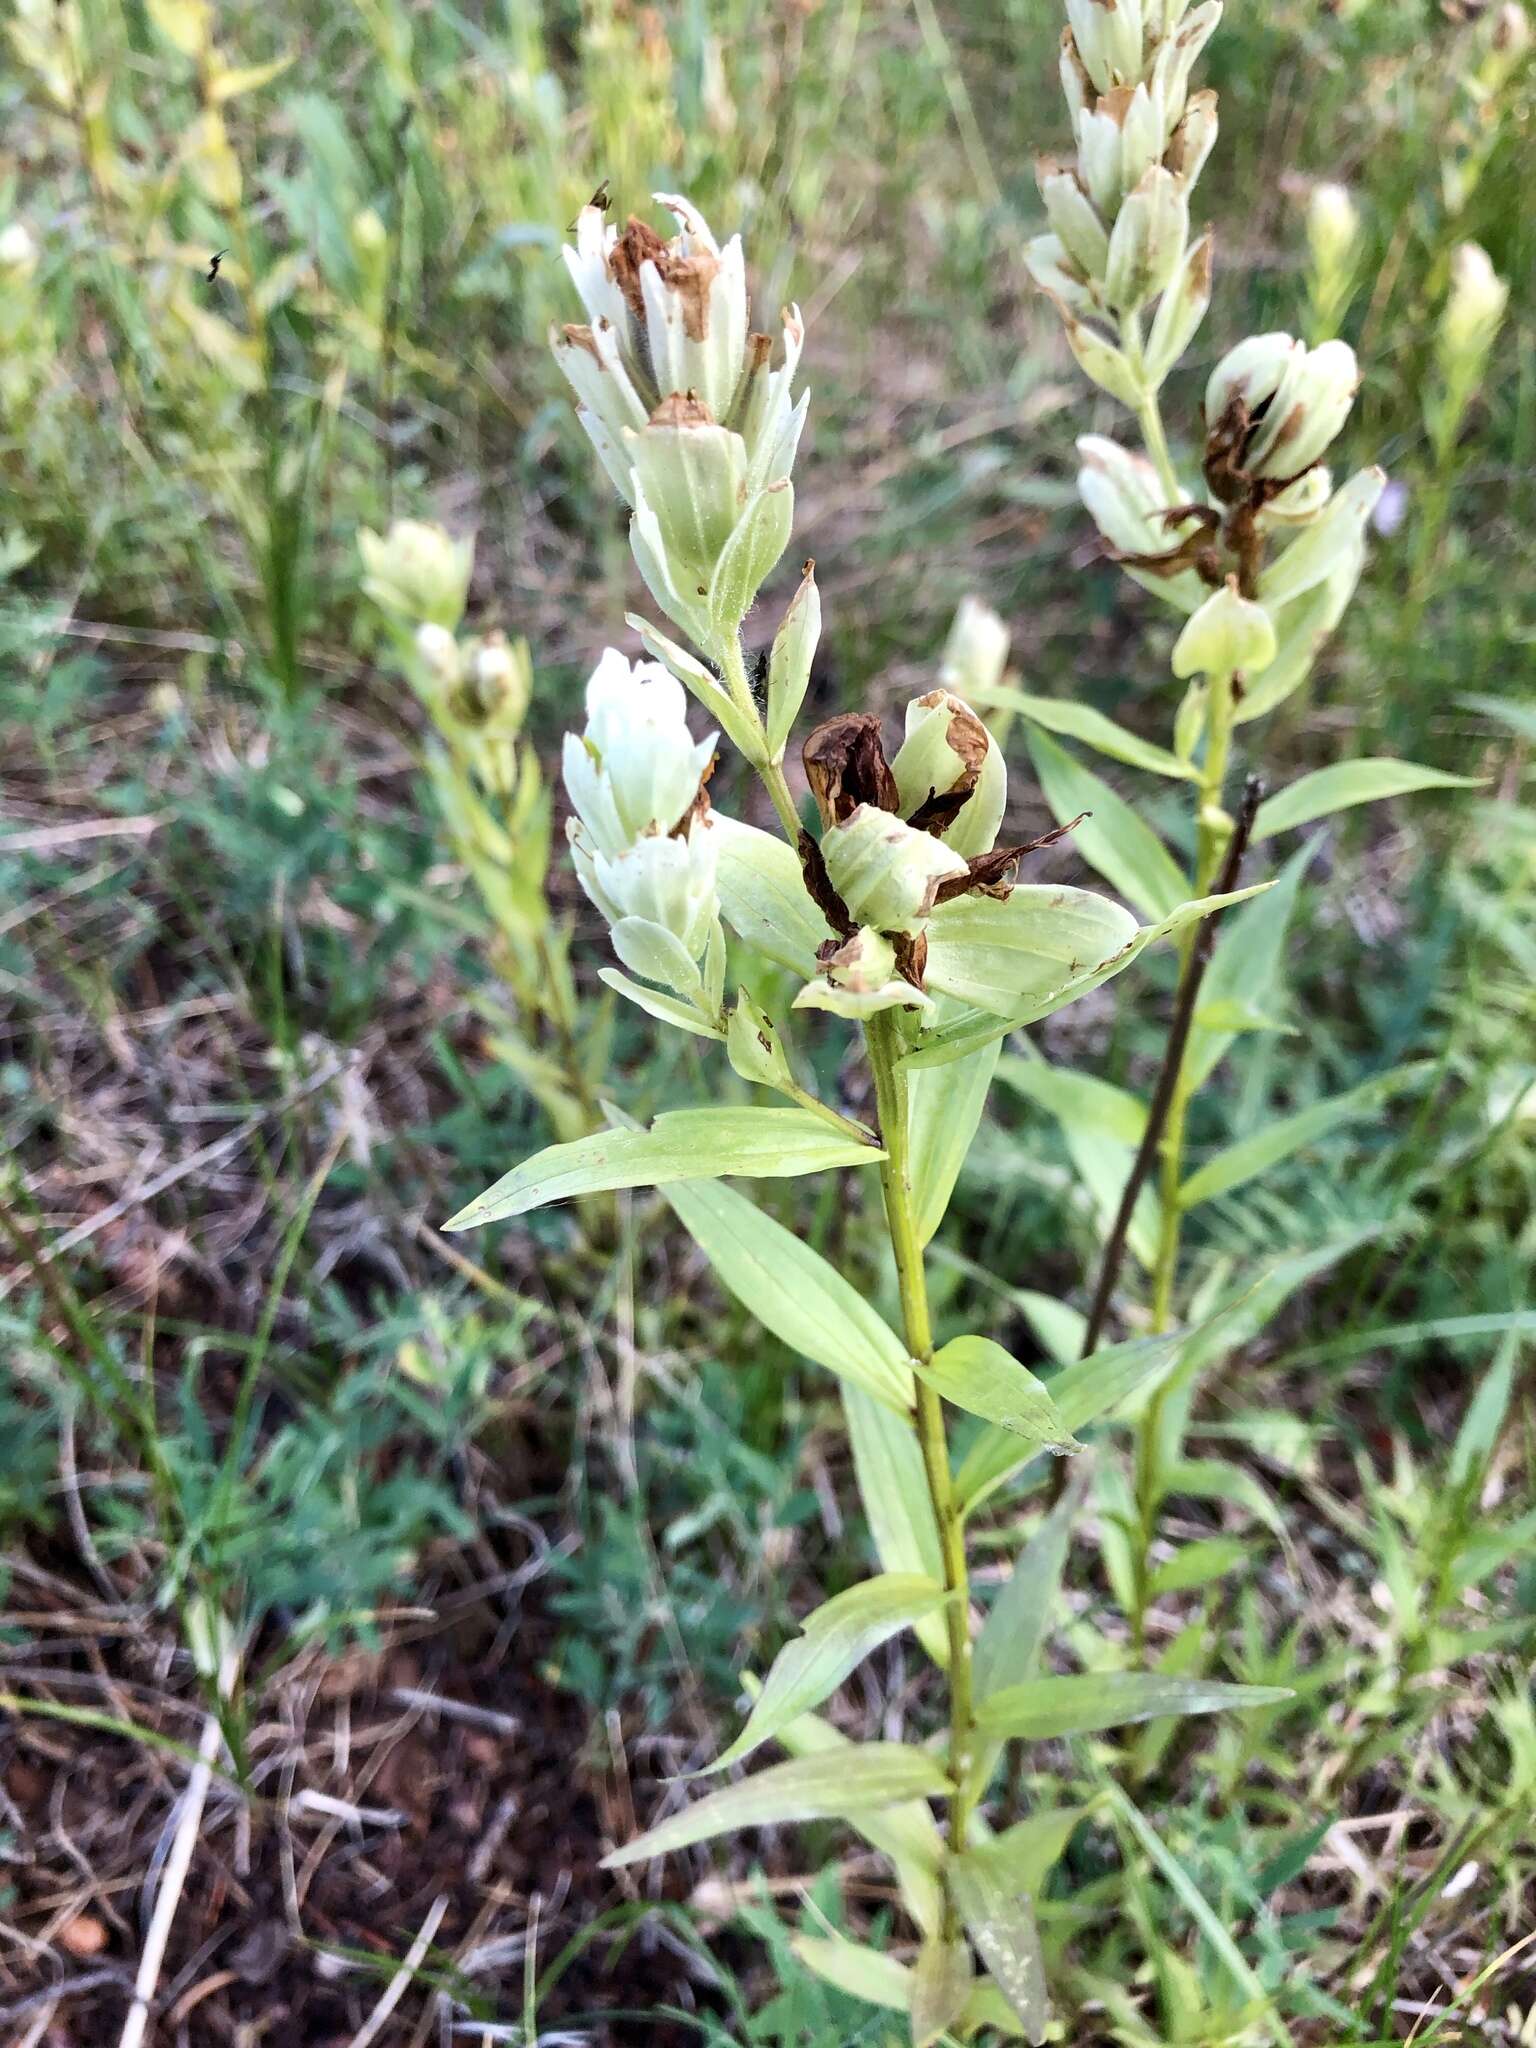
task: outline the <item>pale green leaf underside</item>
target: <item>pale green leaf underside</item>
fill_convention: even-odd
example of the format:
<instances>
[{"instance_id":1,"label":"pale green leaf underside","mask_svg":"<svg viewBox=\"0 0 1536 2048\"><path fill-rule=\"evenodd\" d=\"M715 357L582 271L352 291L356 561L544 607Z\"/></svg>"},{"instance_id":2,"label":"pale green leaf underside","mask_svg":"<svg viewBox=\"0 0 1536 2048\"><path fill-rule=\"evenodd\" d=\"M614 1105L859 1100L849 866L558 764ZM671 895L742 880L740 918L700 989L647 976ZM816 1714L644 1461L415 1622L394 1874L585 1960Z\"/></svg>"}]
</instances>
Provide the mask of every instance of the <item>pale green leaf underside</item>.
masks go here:
<instances>
[{"instance_id":1,"label":"pale green leaf underside","mask_svg":"<svg viewBox=\"0 0 1536 2048\"><path fill-rule=\"evenodd\" d=\"M724 1030L712 1025L695 1007L678 998L636 982L613 967L599 969L599 978L605 985L655 1018L700 1037L719 1040L724 1038Z\"/></svg>"},{"instance_id":2,"label":"pale green leaf underside","mask_svg":"<svg viewBox=\"0 0 1536 2048\"><path fill-rule=\"evenodd\" d=\"M885 1572L917 1574L937 1583L944 1577L941 1543L918 1439L911 1419L877 1403L856 1386L844 1382L843 1403L859 1493L878 1558ZM940 1668L948 1665L947 1631L943 1618L930 1614L915 1625L919 1640Z\"/></svg>"},{"instance_id":3,"label":"pale green leaf underside","mask_svg":"<svg viewBox=\"0 0 1536 2048\"><path fill-rule=\"evenodd\" d=\"M836 1989L885 2009L905 2013L910 2009L912 1971L896 1959L838 1936L821 1937L796 1934L791 1939L791 1951L813 1974Z\"/></svg>"},{"instance_id":4,"label":"pale green leaf underside","mask_svg":"<svg viewBox=\"0 0 1536 2048\"><path fill-rule=\"evenodd\" d=\"M614 1868L659 1856L740 1829L825 1818L852 1818L865 1808L879 1809L916 1798L943 1797L949 1789L948 1777L936 1759L908 1745L878 1742L861 1745L853 1753L802 1757L772 1766L749 1779L714 1791L606 1856L603 1867Z\"/></svg>"},{"instance_id":5,"label":"pale green leaf underside","mask_svg":"<svg viewBox=\"0 0 1536 2048\"><path fill-rule=\"evenodd\" d=\"M784 1647L773 1662L746 1723L738 1736L708 1769L716 1772L745 1758L795 1720L824 1701L871 1652L900 1631L941 1608L949 1597L941 1584L918 1574L882 1574L830 1599L805 1619L801 1636Z\"/></svg>"},{"instance_id":6,"label":"pale green leaf underside","mask_svg":"<svg viewBox=\"0 0 1536 2048\"><path fill-rule=\"evenodd\" d=\"M1002 1042L1000 1038L963 1061L954 1063L946 1073L925 1069L912 1072L908 1080L909 1122L909 1168L920 1243L927 1246L940 1226L981 1117Z\"/></svg>"},{"instance_id":7,"label":"pale green leaf underside","mask_svg":"<svg viewBox=\"0 0 1536 2048\"><path fill-rule=\"evenodd\" d=\"M965 1335L951 1340L927 1363L914 1360L914 1369L921 1379L945 1399L1038 1447L1067 1452L1080 1448L1064 1425L1047 1388L1002 1346L981 1336Z\"/></svg>"},{"instance_id":8,"label":"pale green leaf underside","mask_svg":"<svg viewBox=\"0 0 1536 2048\"><path fill-rule=\"evenodd\" d=\"M1011 1015L1020 1005L1039 1001L1133 942L1137 929L1134 917L1110 899L1082 889L1021 884L1003 901L973 894L942 906L928 923L927 986L997 1016Z\"/></svg>"},{"instance_id":9,"label":"pale green leaf underside","mask_svg":"<svg viewBox=\"0 0 1536 2048\"><path fill-rule=\"evenodd\" d=\"M550 1203L594 1193L735 1175L751 1177L784 1177L850 1165L875 1163L885 1156L880 1149L842 1137L821 1118L795 1108L735 1107L664 1112L648 1129L613 1129L547 1148L519 1165L446 1223L446 1231L464 1230L516 1216Z\"/></svg>"},{"instance_id":10,"label":"pale green leaf underside","mask_svg":"<svg viewBox=\"0 0 1536 2048\"><path fill-rule=\"evenodd\" d=\"M905 1347L866 1299L805 1241L769 1216L740 1191L715 1183L696 1182L664 1189L664 1197L710 1262L721 1283L772 1333L792 1349L822 1365L904 1417L912 1407L913 1381Z\"/></svg>"},{"instance_id":11,"label":"pale green leaf underside","mask_svg":"<svg viewBox=\"0 0 1536 2048\"><path fill-rule=\"evenodd\" d=\"M977 1725L981 1732L1001 1738L1041 1739L1094 1732L1159 1718L1255 1708L1292 1697L1285 1688L1237 1685L1214 1681L1171 1678L1158 1673L1112 1672L1028 1680L995 1693L977 1706Z\"/></svg>"},{"instance_id":12,"label":"pale green leaf underside","mask_svg":"<svg viewBox=\"0 0 1536 2048\"><path fill-rule=\"evenodd\" d=\"M1255 818L1252 837L1255 842L1301 826L1345 808L1432 788L1468 788L1481 786L1481 780L1395 759L1378 758L1339 763L1309 773L1261 804Z\"/></svg>"},{"instance_id":13,"label":"pale green leaf underside","mask_svg":"<svg viewBox=\"0 0 1536 2048\"><path fill-rule=\"evenodd\" d=\"M743 823L717 816L713 829L719 837L717 885L724 920L754 950L807 980L819 973L816 951L833 934L806 891L799 858L785 839Z\"/></svg>"}]
</instances>

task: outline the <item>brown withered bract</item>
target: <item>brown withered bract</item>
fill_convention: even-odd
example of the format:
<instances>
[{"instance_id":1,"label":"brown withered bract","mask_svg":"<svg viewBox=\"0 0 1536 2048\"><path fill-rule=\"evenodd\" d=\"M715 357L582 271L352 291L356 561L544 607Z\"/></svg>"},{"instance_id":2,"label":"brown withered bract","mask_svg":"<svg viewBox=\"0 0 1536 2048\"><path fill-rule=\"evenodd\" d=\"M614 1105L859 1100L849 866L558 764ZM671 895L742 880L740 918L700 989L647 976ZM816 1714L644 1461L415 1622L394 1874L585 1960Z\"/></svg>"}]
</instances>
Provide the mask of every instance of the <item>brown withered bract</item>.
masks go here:
<instances>
[{"instance_id":1,"label":"brown withered bract","mask_svg":"<svg viewBox=\"0 0 1536 2048\"><path fill-rule=\"evenodd\" d=\"M861 803L895 814L899 805L898 791L884 752L878 716L870 713L845 713L822 722L807 738L801 751L807 779L818 806L824 827L845 821Z\"/></svg>"},{"instance_id":2,"label":"brown withered bract","mask_svg":"<svg viewBox=\"0 0 1536 2048\"><path fill-rule=\"evenodd\" d=\"M707 339L709 287L719 268L719 259L702 248L686 256L674 253L671 246L648 224L632 215L609 256L610 271L638 321L645 318L641 271L645 262L653 263L664 282L682 301L685 329L690 339L698 343Z\"/></svg>"},{"instance_id":3,"label":"brown withered bract","mask_svg":"<svg viewBox=\"0 0 1536 2048\"><path fill-rule=\"evenodd\" d=\"M648 424L657 427L694 427L714 424L714 418L708 406L693 391L685 393L673 393L663 398L649 418Z\"/></svg>"},{"instance_id":4,"label":"brown withered bract","mask_svg":"<svg viewBox=\"0 0 1536 2048\"><path fill-rule=\"evenodd\" d=\"M946 737L947 744L963 763L959 778L951 789L942 793L932 789L906 821L914 828L941 838L948 826L953 823L974 792L987 757L989 741L985 726L976 714L948 691L934 690L916 700L924 709L932 709L948 701L954 706Z\"/></svg>"},{"instance_id":5,"label":"brown withered bract","mask_svg":"<svg viewBox=\"0 0 1536 2048\"><path fill-rule=\"evenodd\" d=\"M1085 812L1023 845L997 848L969 860L966 874L944 877L938 882L934 897L934 907L970 893L984 894L1005 901L1015 883L1017 863L1026 855L1055 843L1071 832L1092 813Z\"/></svg>"},{"instance_id":6,"label":"brown withered bract","mask_svg":"<svg viewBox=\"0 0 1536 2048\"><path fill-rule=\"evenodd\" d=\"M820 843L803 827L798 835L797 850L807 891L829 925L846 941L858 928L830 879ZM834 949L840 941L828 941L819 949L818 958L825 954L829 945Z\"/></svg>"},{"instance_id":7,"label":"brown withered bract","mask_svg":"<svg viewBox=\"0 0 1536 2048\"><path fill-rule=\"evenodd\" d=\"M668 836L674 838L686 838L694 820L706 817L712 808L706 787L715 772L719 757L717 752L710 760L702 773L697 793L687 809L672 828Z\"/></svg>"},{"instance_id":8,"label":"brown withered bract","mask_svg":"<svg viewBox=\"0 0 1536 2048\"><path fill-rule=\"evenodd\" d=\"M609 268L636 320L644 320L644 304L640 276L641 267L645 261L657 262L665 253L666 246L660 235L637 216L631 215L609 256Z\"/></svg>"}]
</instances>

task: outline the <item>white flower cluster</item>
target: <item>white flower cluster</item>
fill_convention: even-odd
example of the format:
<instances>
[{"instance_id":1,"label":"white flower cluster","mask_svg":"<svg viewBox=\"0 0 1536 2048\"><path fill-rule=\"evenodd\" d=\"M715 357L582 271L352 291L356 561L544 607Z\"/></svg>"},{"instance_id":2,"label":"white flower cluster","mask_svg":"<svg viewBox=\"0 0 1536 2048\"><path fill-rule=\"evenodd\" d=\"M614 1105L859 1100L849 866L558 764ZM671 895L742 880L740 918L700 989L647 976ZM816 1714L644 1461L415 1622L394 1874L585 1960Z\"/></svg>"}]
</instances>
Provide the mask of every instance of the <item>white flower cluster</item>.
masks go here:
<instances>
[{"instance_id":1,"label":"white flower cluster","mask_svg":"<svg viewBox=\"0 0 1536 2048\"><path fill-rule=\"evenodd\" d=\"M716 886L717 836L701 793L715 755L715 734L695 743L687 729L685 692L673 676L657 662L635 663L612 648L605 651L586 687L586 730L565 735L563 777L575 813L566 830L582 888L608 921L616 954L632 973L681 995L713 1020L721 1013L724 959Z\"/></svg>"},{"instance_id":2,"label":"white flower cluster","mask_svg":"<svg viewBox=\"0 0 1536 2048\"><path fill-rule=\"evenodd\" d=\"M790 392L804 335L796 308L782 316L783 361L773 368L773 337L751 331L740 237L720 245L687 199L657 194L678 223L679 233L667 242L636 218L621 230L594 204L583 209L564 257L589 319L552 334L554 352L578 399L578 416L615 486L632 509L631 540L637 564L659 607L703 649L733 635L790 536L793 500L790 476L808 405Z\"/></svg>"}]
</instances>

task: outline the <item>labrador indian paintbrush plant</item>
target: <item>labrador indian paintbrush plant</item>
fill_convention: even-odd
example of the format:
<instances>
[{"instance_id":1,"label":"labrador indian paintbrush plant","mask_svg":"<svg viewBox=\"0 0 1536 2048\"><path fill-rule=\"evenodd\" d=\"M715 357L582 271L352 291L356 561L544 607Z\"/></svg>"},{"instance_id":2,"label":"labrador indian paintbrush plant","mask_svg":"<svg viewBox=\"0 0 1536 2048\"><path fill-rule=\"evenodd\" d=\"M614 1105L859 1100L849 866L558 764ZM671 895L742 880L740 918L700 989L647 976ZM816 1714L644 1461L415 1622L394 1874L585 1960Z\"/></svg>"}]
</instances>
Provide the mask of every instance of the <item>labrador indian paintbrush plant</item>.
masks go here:
<instances>
[{"instance_id":1,"label":"labrador indian paintbrush plant","mask_svg":"<svg viewBox=\"0 0 1536 2048\"><path fill-rule=\"evenodd\" d=\"M953 683L997 684L1003 664L1001 626L976 605L962 610L937 687L911 701L893 755L875 715L847 711L814 728L800 750L820 829L802 826L783 768L820 632L820 599L809 563L773 641L760 700L747 678L741 624L792 531L793 467L807 400L793 391L803 332L795 310L784 314L781 345L750 329L740 242L721 245L685 199L662 198L679 225L669 241L638 219L621 228L588 207L566 258L589 317L554 340L586 430L630 513L632 551L653 599L691 646L634 617L647 659L606 652L587 683L585 728L564 742L570 849L581 884L606 921L618 964L600 970L608 987L661 1021L718 1045L739 1076L784 1098L782 1105L684 1108L551 1147L516 1168L451 1221L459 1231L602 1190L658 1188L730 1292L789 1346L837 1375L880 1573L819 1607L763 1677L744 1727L709 1769L720 1771L777 1742L789 1757L691 1802L608 1859L626 1865L751 1825L837 1816L888 1856L920 1940L912 1967L842 1940L800 1944L806 1963L878 2004L906 2009L915 2042L990 2028L1041 2039L1048 2007L1031 1897L1042 1877L1039 1850L987 1825L987 1792L1008 1742L1278 1700L1273 1690L1131 1670L1067 1677L1036 1675L1042 1628L1006 1598L974 1629L965 1531L972 1512L1031 1458L1077 1452L1080 1432L1169 1365L1171 1338L1110 1346L1046 1385L983 1333L935 1342L924 1261L978 1122L1003 1038L1104 983L1153 941L1186 931L1233 896L1191 896L1144 924L1106 895L1020 881L1027 846L1003 838L1008 773L996 740ZM848 1169L875 1181L901 1308L899 1332L875 1312L858 1285L726 1181ZM871 1650L909 1628L944 1676L949 1726L936 1744L848 1743L814 1712ZM787 1023L727 981L727 933L799 984L787 1010L826 1010L861 1031L878 1119L873 1129L820 1098L796 1075ZM714 808L709 786L722 735L762 778L781 828L771 833ZM1199 644L1241 630L1253 604L1235 595L1193 628ZM958 1467L947 1438L951 1409L983 1423ZM1070 1488L1050 1527L1062 1537L1079 1493ZM1024 1558L1018 1589L1031 1585L1040 1560ZM687 692L711 723L690 729Z\"/></svg>"}]
</instances>

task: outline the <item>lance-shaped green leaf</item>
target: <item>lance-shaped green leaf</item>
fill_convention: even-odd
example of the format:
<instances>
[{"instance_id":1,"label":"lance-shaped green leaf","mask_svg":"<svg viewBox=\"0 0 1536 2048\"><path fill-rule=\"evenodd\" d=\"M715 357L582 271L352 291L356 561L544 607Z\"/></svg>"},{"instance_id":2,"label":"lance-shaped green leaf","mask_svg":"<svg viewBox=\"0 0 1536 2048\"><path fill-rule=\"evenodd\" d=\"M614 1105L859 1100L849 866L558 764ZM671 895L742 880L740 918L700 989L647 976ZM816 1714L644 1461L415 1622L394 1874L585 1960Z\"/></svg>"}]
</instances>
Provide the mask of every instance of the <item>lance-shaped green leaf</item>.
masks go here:
<instances>
[{"instance_id":1,"label":"lance-shaped green leaf","mask_svg":"<svg viewBox=\"0 0 1536 2048\"><path fill-rule=\"evenodd\" d=\"M912 2048L929 2048L957 2022L963 2012L973 1977L970 1951L964 1940L949 1940L940 1935L929 1935L922 1944L910 1979L910 2015Z\"/></svg>"},{"instance_id":2,"label":"lance-shaped green leaf","mask_svg":"<svg viewBox=\"0 0 1536 2048\"><path fill-rule=\"evenodd\" d=\"M707 1258L720 1281L766 1328L792 1349L822 1365L899 1417L898 1426L911 1433L906 1421L913 1399L913 1380L905 1347L868 1301L802 1238L784 1227L739 1191L717 1184L696 1182L663 1190L665 1198Z\"/></svg>"},{"instance_id":3,"label":"lance-shaped green leaf","mask_svg":"<svg viewBox=\"0 0 1536 2048\"><path fill-rule=\"evenodd\" d=\"M887 1573L852 1588L826 1602L803 1621L801 1636L784 1647L774 1660L743 1730L707 1770L718 1771L743 1760L802 1714L819 1705L879 1645L943 1606L950 1596L941 1584L921 1575Z\"/></svg>"},{"instance_id":4,"label":"lance-shaped green leaf","mask_svg":"<svg viewBox=\"0 0 1536 2048\"><path fill-rule=\"evenodd\" d=\"M951 1893L969 1934L995 1982L1032 2043L1044 2041L1049 2008L1040 1942L1030 1895L1010 1878L1008 1858L998 1853L1000 1845L994 1842L975 1845L953 1860L947 1872Z\"/></svg>"},{"instance_id":5,"label":"lance-shaped green leaf","mask_svg":"<svg viewBox=\"0 0 1536 2048\"><path fill-rule=\"evenodd\" d=\"M664 1112L649 1129L616 1128L548 1148L522 1163L447 1222L446 1231L464 1230L513 1217L554 1202L593 1193L737 1175L749 1177L787 1177L836 1167L877 1162L886 1155L878 1148L845 1138L815 1114L795 1108L732 1107Z\"/></svg>"},{"instance_id":6,"label":"lance-shaped green leaf","mask_svg":"<svg viewBox=\"0 0 1536 2048\"><path fill-rule=\"evenodd\" d=\"M886 2009L905 2013L911 2011L912 1970L894 1958L837 1935L825 1937L797 1934L791 1937L791 1951L813 1974L839 1991Z\"/></svg>"},{"instance_id":7,"label":"lance-shaped green leaf","mask_svg":"<svg viewBox=\"0 0 1536 2048\"><path fill-rule=\"evenodd\" d=\"M599 969L599 979L607 986L655 1018L673 1025L697 1036L719 1040L725 1037L725 1031L694 1006L674 997L632 981L616 968Z\"/></svg>"},{"instance_id":8,"label":"lance-shaped green leaf","mask_svg":"<svg viewBox=\"0 0 1536 2048\"><path fill-rule=\"evenodd\" d=\"M603 1868L615 1868L664 1854L741 1829L826 1818L852 1819L865 1809L880 1809L916 1798L945 1797L951 1786L939 1761L921 1750L902 1744L877 1742L860 1745L852 1754L802 1757L772 1766L746 1781L714 1791L603 1858Z\"/></svg>"},{"instance_id":9,"label":"lance-shaped green leaf","mask_svg":"<svg viewBox=\"0 0 1536 2048\"><path fill-rule=\"evenodd\" d=\"M1170 751L1148 742L1090 706L1072 700L1040 697L1003 684L976 694L977 702L1014 709L1045 730L1079 740L1109 758L1170 778L1199 780L1199 770Z\"/></svg>"},{"instance_id":10,"label":"lance-shaped green leaf","mask_svg":"<svg viewBox=\"0 0 1536 2048\"><path fill-rule=\"evenodd\" d=\"M1112 900L1083 889L1021 884L1003 901L979 895L963 896L941 906L929 922L925 980L930 988L1003 1018L1046 999L1082 973L1118 955L1138 934L1134 918Z\"/></svg>"},{"instance_id":11,"label":"lance-shaped green leaf","mask_svg":"<svg viewBox=\"0 0 1536 2048\"><path fill-rule=\"evenodd\" d=\"M1217 1010L1230 1001L1242 1001L1271 1016L1281 1009L1287 934L1297 904L1301 882L1322 840L1319 834L1296 851L1276 877L1268 891L1223 921L1201 992L1201 1011ZM1189 1070L1196 1086L1204 1082L1232 1044L1236 1033L1226 1024L1209 1028L1197 1020L1188 1049Z\"/></svg>"},{"instance_id":12,"label":"lance-shaped green leaf","mask_svg":"<svg viewBox=\"0 0 1536 2048\"><path fill-rule=\"evenodd\" d=\"M1126 917L1120 931L1130 928L1130 935L1121 939L1114 950L1083 970L1070 973L1048 992L1002 1017L978 1004L932 1032L926 1033L903 1059L909 1071L948 1064L1049 1015L1084 996L1129 966L1147 946L1169 937L1200 918L1263 893L1271 884L1259 884L1249 889L1187 901L1157 924L1138 928ZM930 925L930 964L932 956L933 929ZM939 923L953 906L944 906Z\"/></svg>"},{"instance_id":13,"label":"lance-shaped green leaf","mask_svg":"<svg viewBox=\"0 0 1536 2048\"><path fill-rule=\"evenodd\" d=\"M1032 1448L1068 1452L1081 1448L1067 1430L1046 1387L1002 1346L984 1337L965 1334L946 1343L929 1362L914 1360L912 1366L922 1380L948 1401L1028 1441Z\"/></svg>"},{"instance_id":14,"label":"lance-shaped green leaf","mask_svg":"<svg viewBox=\"0 0 1536 2048\"><path fill-rule=\"evenodd\" d=\"M797 854L784 839L717 814L712 827L719 840L716 879L722 914L737 935L766 958L809 980L819 972L816 951L833 934L808 894Z\"/></svg>"},{"instance_id":15,"label":"lance-shaped green leaf","mask_svg":"<svg viewBox=\"0 0 1536 2048\"><path fill-rule=\"evenodd\" d=\"M1187 1329L1106 1347L1054 1375L1048 1388L1063 1426L1073 1434L1111 1412L1120 1402L1170 1369L1191 1334ZM969 1448L954 1483L963 1514L972 1512L1036 1454L1034 1448L999 1428L984 1431Z\"/></svg>"},{"instance_id":16,"label":"lance-shaped green leaf","mask_svg":"<svg viewBox=\"0 0 1536 2048\"><path fill-rule=\"evenodd\" d=\"M845 1381L843 1403L858 1488L878 1558L886 1572L920 1575L941 1583L944 1573L940 1538L917 1434L910 1416L897 1414ZM920 1642L941 1668L948 1664L948 1633L941 1616L928 1615L915 1626Z\"/></svg>"},{"instance_id":17,"label":"lance-shaped green leaf","mask_svg":"<svg viewBox=\"0 0 1536 2048\"><path fill-rule=\"evenodd\" d=\"M1186 1179L1179 1192L1179 1207L1185 1210L1230 1192L1272 1166L1351 1121L1375 1110L1386 1098L1424 1078L1427 1063L1415 1063L1375 1077L1342 1094L1275 1121L1209 1159Z\"/></svg>"},{"instance_id":18,"label":"lance-shaped green leaf","mask_svg":"<svg viewBox=\"0 0 1536 2048\"><path fill-rule=\"evenodd\" d=\"M983 1699L1032 1677L1054 1603L1058 1600L1074 1519L1081 1505L1083 1482L1077 1468L1067 1489L1016 1556L1011 1575L997 1596L976 1639L973 1656L973 1680L976 1698Z\"/></svg>"},{"instance_id":19,"label":"lance-shaped green leaf","mask_svg":"<svg viewBox=\"0 0 1536 2048\"><path fill-rule=\"evenodd\" d=\"M1345 808L1432 788L1469 788L1482 786L1479 779L1393 759L1379 758L1339 763L1307 774L1261 804L1255 817L1252 837L1255 842L1301 826Z\"/></svg>"},{"instance_id":20,"label":"lance-shaped green leaf","mask_svg":"<svg viewBox=\"0 0 1536 2048\"><path fill-rule=\"evenodd\" d=\"M1173 1678L1154 1672L1110 1672L1032 1679L999 1691L977 1705L977 1728L989 1736L1035 1740L1089 1733L1164 1717L1247 1709L1276 1703L1292 1696L1288 1689Z\"/></svg>"},{"instance_id":21,"label":"lance-shaped green leaf","mask_svg":"<svg viewBox=\"0 0 1536 2048\"><path fill-rule=\"evenodd\" d=\"M1186 883L1165 846L1143 819L1109 786L1042 733L1032 730L1026 740L1046 801L1061 824L1086 811L1092 814L1073 833L1074 848L1122 895L1154 920L1168 916L1182 902Z\"/></svg>"},{"instance_id":22,"label":"lance-shaped green leaf","mask_svg":"<svg viewBox=\"0 0 1536 2048\"><path fill-rule=\"evenodd\" d=\"M927 1069L911 1072L908 1081L909 1125L909 1171L920 1242L928 1245L943 1220L961 1169L979 1124L1002 1044L1000 1038L942 1073Z\"/></svg>"},{"instance_id":23,"label":"lance-shaped green leaf","mask_svg":"<svg viewBox=\"0 0 1536 2048\"><path fill-rule=\"evenodd\" d=\"M852 1816L850 1826L893 1864L904 1902L915 1923L925 1933L934 1931L941 1925L944 1904L939 1873L945 1854L944 1843L930 1807L920 1799ZM779 1731L778 1742L793 1756L824 1755L849 1756L859 1747L818 1715L809 1712ZM750 1694L757 1682L749 1678L743 1682Z\"/></svg>"}]
</instances>

